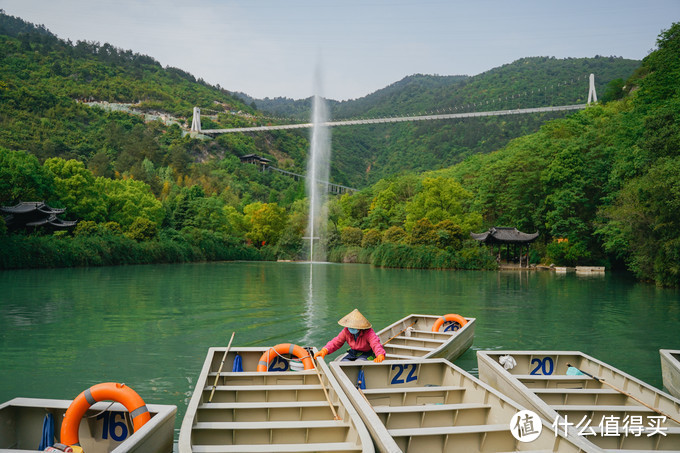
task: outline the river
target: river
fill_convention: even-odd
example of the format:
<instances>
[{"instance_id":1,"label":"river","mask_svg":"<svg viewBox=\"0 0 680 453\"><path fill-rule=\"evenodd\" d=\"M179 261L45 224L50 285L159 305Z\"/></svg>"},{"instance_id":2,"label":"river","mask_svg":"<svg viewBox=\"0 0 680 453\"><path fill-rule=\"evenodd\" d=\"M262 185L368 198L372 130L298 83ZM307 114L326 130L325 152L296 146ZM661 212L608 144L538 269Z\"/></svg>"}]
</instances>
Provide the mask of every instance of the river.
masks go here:
<instances>
[{"instance_id":1,"label":"river","mask_svg":"<svg viewBox=\"0 0 680 453\"><path fill-rule=\"evenodd\" d=\"M477 318L474 344L455 364L477 375L476 349L546 349L581 350L661 389L662 385L658 349L666 348L680 349L680 291L635 282L630 276L609 273L591 278L545 271L525 272L430 271L375 268L361 265L246 262L213 263L9 271L0 272L0 395L2 402L17 396L70 399L95 383L111 381L127 383L149 403L178 405L177 429L209 346L225 346L235 330L234 346L267 346L286 342L321 347L340 330L336 320L358 307L377 330L410 313L433 314L455 313Z\"/></svg>"}]
</instances>

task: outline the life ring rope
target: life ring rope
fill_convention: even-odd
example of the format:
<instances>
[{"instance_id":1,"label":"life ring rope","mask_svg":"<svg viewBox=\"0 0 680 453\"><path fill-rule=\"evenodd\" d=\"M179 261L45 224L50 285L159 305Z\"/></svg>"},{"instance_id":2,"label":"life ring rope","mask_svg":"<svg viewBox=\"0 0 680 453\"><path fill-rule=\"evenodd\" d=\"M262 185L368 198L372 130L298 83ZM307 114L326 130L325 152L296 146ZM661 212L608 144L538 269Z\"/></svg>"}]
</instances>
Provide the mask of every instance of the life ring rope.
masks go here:
<instances>
[{"instance_id":1,"label":"life ring rope","mask_svg":"<svg viewBox=\"0 0 680 453\"><path fill-rule=\"evenodd\" d=\"M282 355L292 355L301 360L304 368L304 370L310 370L314 368L314 365L311 359L311 355L303 348L295 344L289 343L284 343L273 346L263 353L258 362L257 371L260 372L264 372L268 371L269 365L273 357L278 356L287 359Z\"/></svg>"},{"instance_id":2,"label":"life ring rope","mask_svg":"<svg viewBox=\"0 0 680 453\"><path fill-rule=\"evenodd\" d=\"M121 383L115 383L110 382L97 384L80 393L69 406L64 417L61 430L61 443L68 445L79 445L79 439L78 432L81 420L89 408L98 401L112 400L123 404L128 411L133 422L134 431L137 431L150 420L151 416L145 403L141 397L131 388Z\"/></svg>"},{"instance_id":3,"label":"life ring rope","mask_svg":"<svg viewBox=\"0 0 680 453\"><path fill-rule=\"evenodd\" d=\"M447 314L437 319L432 327L431 332L439 332L439 330L444 323L445 322L457 322L461 328L468 322L465 318L457 314Z\"/></svg>"}]
</instances>

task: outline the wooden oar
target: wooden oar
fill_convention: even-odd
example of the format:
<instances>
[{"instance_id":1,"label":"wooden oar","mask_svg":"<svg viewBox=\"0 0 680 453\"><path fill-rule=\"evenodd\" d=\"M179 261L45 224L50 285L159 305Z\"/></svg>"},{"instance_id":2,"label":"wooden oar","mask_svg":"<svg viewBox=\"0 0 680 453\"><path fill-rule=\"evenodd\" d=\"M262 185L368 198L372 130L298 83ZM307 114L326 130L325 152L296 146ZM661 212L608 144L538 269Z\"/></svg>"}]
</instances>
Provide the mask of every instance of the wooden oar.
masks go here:
<instances>
[{"instance_id":1,"label":"wooden oar","mask_svg":"<svg viewBox=\"0 0 680 453\"><path fill-rule=\"evenodd\" d=\"M599 382L606 385L619 392L634 400L657 413L666 417L670 419L679 424L680 424L680 421L675 418L652 406L646 403L638 398L627 392L606 381L602 378L593 375L582 370L567 363L567 366L574 368L585 375L590 377Z\"/></svg>"},{"instance_id":2,"label":"wooden oar","mask_svg":"<svg viewBox=\"0 0 680 453\"><path fill-rule=\"evenodd\" d=\"M314 368L316 372L328 403L331 409L334 416L334 420L341 420L336 411L334 406L331 401L325 385L324 384L320 373L316 364L316 360L324 360L320 357L317 359L312 359L313 361Z\"/></svg>"},{"instance_id":3,"label":"wooden oar","mask_svg":"<svg viewBox=\"0 0 680 453\"><path fill-rule=\"evenodd\" d=\"M234 337L235 335L235 330L232 334L231 338L222 358L222 360L219 369L217 373L211 393L208 402L211 402L212 399L217 385L218 380L228 353Z\"/></svg>"},{"instance_id":4,"label":"wooden oar","mask_svg":"<svg viewBox=\"0 0 680 453\"><path fill-rule=\"evenodd\" d=\"M388 343L395 338L404 332L409 328L416 324L418 320L416 319L412 324L408 326L404 329L389 339L384 343L382 344L384 345Z\"/></svg>"}]
</instances>

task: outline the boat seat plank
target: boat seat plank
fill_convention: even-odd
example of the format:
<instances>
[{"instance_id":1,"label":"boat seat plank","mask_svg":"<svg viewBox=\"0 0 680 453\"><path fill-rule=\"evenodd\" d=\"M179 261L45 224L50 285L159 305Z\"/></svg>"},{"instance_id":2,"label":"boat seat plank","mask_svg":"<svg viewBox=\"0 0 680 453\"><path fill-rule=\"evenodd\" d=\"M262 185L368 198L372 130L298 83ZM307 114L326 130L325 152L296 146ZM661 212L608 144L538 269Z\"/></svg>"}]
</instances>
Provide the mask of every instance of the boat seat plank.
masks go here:
<instances>
[{"instance_id":1,"label":"boat seat plank","mask_svg":"<svg viewBox=\"0 0 680 453\"><path fill-rule=\"evenodd\" d=\"M386 359L407 359L405 360L413 359L417 359L421 358L420 356L416 356L399 354L395 354L388 352L386 354Z\"/></svg>"},{"instance_id":2,"label":"boat seat plank","mask_svg":"<svg viewBox=\"0 0 680 453\"><path fill-rule=\"evenodd\" d=\"M415 340L419 342L428 342L432 343L443 344L447 342L449 340L445 339L436 339L432 338L420 337L412 335L409 337L402 335L395 337L395 340Z\"/></svg>"},{"instance_id":3,"label":"boat seat plank","mask_svg":"<svg viewBox=\"0 0 680 453\"><path fill-rule=\"evenodd\" d=\"M271 408L293 408L316 407L328 407L328 401L316 400L318 401L295 401L273 402L238 402L216 403L203 403L199 405L199 409L209 410L214 409L248 409Z\"/></svg>"},{"instance_id":4,"label":"boat seat plank","mask_svg":"<svg viewBox=\"0 0 680 453\"><path fill-rule=\"evenodd\" d=\"M424 334L431 335L433 338L439 336L443 337L447 337L447 341L452 334L451 333L439 332L435 332L428 330L414 330L413 329L412 334Z\"/></svg>"},{"instance_id":5,"label":"boat seat plank","mask_svg":"<svg viewBox=\"0 0 680 453\"><path fill-rule=\"evenodd\" d=\"M244 452L249 453L280 452L284 453L289 452L306 452L329 451L362 451L362 448L355 443L349 442L328 442L330 443L286 444L256 444L234 445L192 445L192 451L195 453L221 453Z\"/></svg>"},{"instance_id":6,"label":"boat seat plank","mask_svg":"<svg viewBox=\"0 0 680 453\"><path fill-rule=\"evenodd\" d=\"M606 453L657 453L660 451L658 450L643 450L637 449L632 452L631 450L627 449L604 449L603 451ZM680 453L680 450L663 450L664 453Z\"/></svg>"},{"instance_id":7,"label":"boat seat plank","mask_svg":"<svg viewBox=\"0 0 680 453\"><path fill-rule=\"evenodd\" d=\"M432 348L423 347L419 347L410 345L406 345L392 344L393 343L386 345L383 347L388 348L399 349L410 350L428 352L432 351Z\"/></svg>"},{"instance_id":8,"label":"boat seat plank","mask_svg":"<svg viewBox=\"0 0 680 453\"><path fill-rule=\"evenodd\" d=\"M574 389L568 388L545 388L533 389L532 387L532 392L538 394L574 394L583 395L585 394L590 395L613 394L622 394L610 388L590 388L584 389L578 388Z\"/></svg>"},{"instance_id":9,"label":"boat seat plank","mask_svg":"<svg viewBox=\"0 0 680 453\"><path fill-rule=\"evenodd\" d=\"M373 409L376 413L397 413L420 412L443 411L459 410L482 409L490 409L492 405L479 403L463 403L461 404L432 404L420 405L398 406L374 406Z\"/></svg>"},{"instance_id":10,"label":"boat seat plank","mask_svg":"<svg viewBox=\"0 0 680 453\"><path fill-rule=\"evenodd\" d=\"M559 381L593 381L593 379L587 376L575 375L538 375L519 374L515 375L511 375L521 381L524 380L529 380L548 381L552 380Z\"/></svg>"},{"instance_id":11,"label":"boat seat plank","mask_svg":"<svg viewBox=\"0 0 680 453\"><path fill-rule=\"evenodd\" d=\"M580 411L593 412L656 412L651 409L641 405L588 405L578 404L572 405L566 404L568 405L553 405L552 408L558 412Z\"/></svg>"},{"instance_id":12,"label":"boat seat plank","mask_svg":"<svg viewBox=\"0 0 680 453\"><path fill-rule=\"evenodd\" d=\"M192 430L239 430L280 429L319 428L335 428L349 426L349 423L342 420L305 420L301 421L274 421L252 422L196 422Z\"/></svg>"},{"instance_id":13,"label":"boat seat plank","mask_svg":"<svg viewBox=\"0 0 680 453\"><path fill-rule=\"evenodd\" d=\"M386 393L390 394L399 393L432 392L451 391L466 391L465 387L455 386L430 386L424 387L401 387L379 388L366 389L362 392L367 395L372 394L382 394Z\"/></svg>"},{"instance_id":14,"label":"boat seat plank","mask_svg":"<svg viewBox=\"0 0 680 453\"><path fill-rule=\"evenodd\" d=\"M510 431L509 424L495 424L491 425L477 425L455 426L406 428L404 429L389 429L388 432L393 437L420 436L447 435L469 434L473 434L477 433L482 434L490 432L497 432Z\"/></svg>"},{"instance_id":15,"label":"boat seat plank","mask_svg":"<svg viewBox=\"0 0 680 453\"><path fill-rule=\"evenodd\" d=\"M322 386L319 384L307 384L303 385L297 384L284 384L280 385L272 384L267 385L220 385L216 386L216 392L243 391L279 391L302 390L321 390ZM213 387L212 385L204 387L204 391L212 391Z\"/></svg>"}]
</instances>

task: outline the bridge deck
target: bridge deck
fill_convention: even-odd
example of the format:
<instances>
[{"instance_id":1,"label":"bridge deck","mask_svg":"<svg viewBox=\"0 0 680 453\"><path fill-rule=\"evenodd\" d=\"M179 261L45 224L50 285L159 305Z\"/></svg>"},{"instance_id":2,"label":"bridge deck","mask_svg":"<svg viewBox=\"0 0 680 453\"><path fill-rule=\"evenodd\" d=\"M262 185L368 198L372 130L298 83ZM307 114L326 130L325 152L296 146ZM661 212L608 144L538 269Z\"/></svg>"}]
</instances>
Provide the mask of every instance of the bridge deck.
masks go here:
<instances>
[{"instance_id":1,"label":"bridge deck","mask_svg":"<svg viewBox=\"0 0 680 453\"><path fill-rule=\"evenodd\" d=\"M320 126L329 127L347 126L367 124L375 124L433 120L437 120L510 115L540 113L586 109L587 104L575 104L572 105L505 110L478 112L459 113L410 116L356 120L329 121L320 124ZM243 132L250 132L309 128L313 127L314 123L302 123L298 124L263 126L220 129L207 129L200 131L204 134L217 134Z\"/></svg>"}]
</instances>

